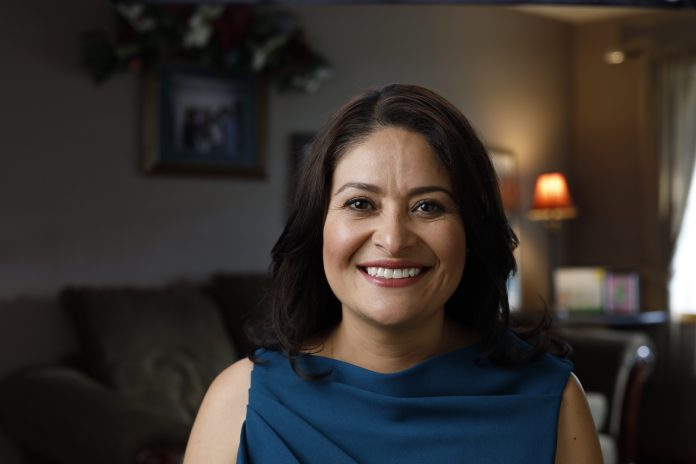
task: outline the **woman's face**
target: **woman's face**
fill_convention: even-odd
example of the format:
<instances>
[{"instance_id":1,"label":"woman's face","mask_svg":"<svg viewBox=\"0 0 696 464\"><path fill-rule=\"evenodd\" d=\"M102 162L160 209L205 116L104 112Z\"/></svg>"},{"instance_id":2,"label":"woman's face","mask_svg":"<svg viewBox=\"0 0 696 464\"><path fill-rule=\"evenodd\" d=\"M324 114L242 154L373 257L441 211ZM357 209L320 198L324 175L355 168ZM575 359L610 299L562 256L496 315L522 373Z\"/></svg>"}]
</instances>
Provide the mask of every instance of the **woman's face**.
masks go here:
<instances>
[{"instance_id":1,"label":"woman's face","mask_svg":"<svg viewBox=\"0 0 696 464\"><path fill-rule=\"evenodd\" d=\"M458 286L464 270L466 242L464 226L452 194L451 181L423 136L418 133L396 128L384 128L376 131L363 141L349 148L340 159L333 174L328 209L323 231L323 260L325 273L333 292L342 304L344 318L355 316L382 327L405 327L418 325L432 317L440 317L446 302Z\"/></svg>"}]
</instances>

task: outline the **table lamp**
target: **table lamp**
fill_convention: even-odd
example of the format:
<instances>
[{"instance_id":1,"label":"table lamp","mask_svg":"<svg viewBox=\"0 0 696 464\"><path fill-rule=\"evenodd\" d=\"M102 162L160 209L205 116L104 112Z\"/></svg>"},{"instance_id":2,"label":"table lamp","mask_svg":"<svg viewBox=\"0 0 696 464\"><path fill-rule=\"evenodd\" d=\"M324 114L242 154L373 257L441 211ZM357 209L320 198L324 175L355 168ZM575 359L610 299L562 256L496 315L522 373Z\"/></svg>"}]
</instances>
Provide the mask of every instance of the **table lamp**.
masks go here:
<instances>
[{"instance_id":1,"label":"table lamp","mask_svg":"<svg viewBox=\"0 0 696 464\"><path fill-rule=\"evenodd\" d=\"M555 287L553 279L554 273L558 263L558 233L561 225L561 221L577 217L577 211L571 199L567 183L564 175L559 172L540 174L536 180L533 203L528 215L531 220L541 221L545 223L548 235L549 259L549 274L548 278L551 301L555 307Z\"/></svg>"},{"instance_id":2,"label":"table lamp","mask_svg":"<svg viewBox=\"0 0 696 464\"><path fill-rule=\"evenodd\" d=\"M557 229L560 225L560 221L573 218L577 216L577 211L572 202L566 180L564 175L560 173L546 173L538 176L535 186L533 204L529 214L529 219L545 221L548 227Z\"/></svg>"}]
</instances>

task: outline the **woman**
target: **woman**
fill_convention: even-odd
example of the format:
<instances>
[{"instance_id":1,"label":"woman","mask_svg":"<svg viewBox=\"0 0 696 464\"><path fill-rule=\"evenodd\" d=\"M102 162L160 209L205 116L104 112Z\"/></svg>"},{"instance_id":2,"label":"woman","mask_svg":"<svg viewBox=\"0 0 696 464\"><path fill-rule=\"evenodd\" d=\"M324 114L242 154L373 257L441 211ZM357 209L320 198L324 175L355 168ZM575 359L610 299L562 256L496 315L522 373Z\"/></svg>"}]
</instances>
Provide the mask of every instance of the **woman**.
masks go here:
<instances>
[{"instance_id":1,"label":"woman","mask_svg":"<svg viewBox=\"0 0 696 464\"><path fill-rule=\"evenodd\" d=\"M566 361L546 353L540 338L530 345L510 332L506 281L516 265L512 253L518 242L503 213L495 174L485 149L462 114L442 97L417 86L391 85L359 95L338 111L317 136L304 163L290 220L273 250L272 310L270 320L254 332L260 351L225 370L209 389L193 428L186 454L185 464L243 462L269 463L430 462L598 463L602 461L596 433L582 389Z\"/></svg>"}]
</instances>

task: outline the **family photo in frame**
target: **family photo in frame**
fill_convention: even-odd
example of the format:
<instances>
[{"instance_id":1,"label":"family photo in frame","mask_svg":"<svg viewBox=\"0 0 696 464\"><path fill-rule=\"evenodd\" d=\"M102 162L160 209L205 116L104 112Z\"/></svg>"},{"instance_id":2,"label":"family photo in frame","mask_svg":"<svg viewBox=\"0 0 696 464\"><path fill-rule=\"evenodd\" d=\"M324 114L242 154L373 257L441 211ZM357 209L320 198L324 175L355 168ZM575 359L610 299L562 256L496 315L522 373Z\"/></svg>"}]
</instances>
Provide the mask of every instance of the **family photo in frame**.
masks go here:
<instances>
[{"instance_id":1,"label":"family photo in frame","mask_svg":"<svg viewBox=\"0 0 696 464\"><path fill-rule=\"evenodd\" d=\"M144 78L142 117L143 121L144 167L147 172L203 173L263 177L264 169L260 133L262 129L263 85L256 76L227 73L194 66L172 66L161 66L157 71Z\"/></svg>"}]
</instances>

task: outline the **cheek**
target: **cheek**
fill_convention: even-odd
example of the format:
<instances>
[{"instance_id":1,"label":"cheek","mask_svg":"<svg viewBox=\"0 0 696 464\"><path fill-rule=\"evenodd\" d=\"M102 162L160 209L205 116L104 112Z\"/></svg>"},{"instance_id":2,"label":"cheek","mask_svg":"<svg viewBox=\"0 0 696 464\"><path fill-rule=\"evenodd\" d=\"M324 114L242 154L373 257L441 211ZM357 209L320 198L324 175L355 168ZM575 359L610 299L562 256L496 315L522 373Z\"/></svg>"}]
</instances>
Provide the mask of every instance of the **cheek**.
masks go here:
<instances>
[{"instance_id":1,"label":"cheek","mask_svg":"<svg viewBox=\"0 0 696 464\"><path fill-rule=\"evenodd\" d=\"M443 293L446 297L443 304L454 294L462 279L466 260L466 238L464 232L463 227L454 227L441 237L438 248L435 252L439 257L444 275L442 281L442 289Z\"/></svg>"},{"instance_id":2,"label":"cheek","mask_svg":"<svg viewBox=\"0 0 696 464\"><path fill-rule=\"evenodd\" d=\"M325 269L329 272L330 267L345 266L352 256L360 246L361 241L355 227L342 221L338 221L327 218L323 231L323 256Z\"/></svg>"},{"instance_id":3,"label":"cheek","mask_svg":"<svg viewBox=\"0 0 696 464\"><path fill-rule=\"evenodd\" d=\"M466 259L466 236L463 226L458 224L454 224L442 232L441 237L435 241L437 248L436 253L440 257L441 261L446 263L450 271L458 273L463 271Z\"/></svg>"}]
</instances>

